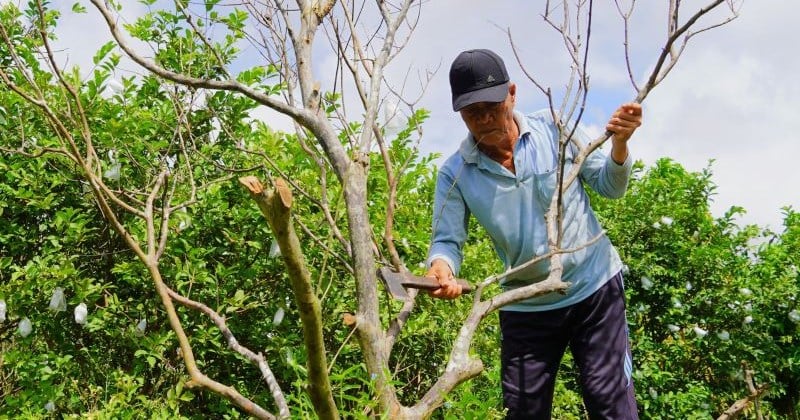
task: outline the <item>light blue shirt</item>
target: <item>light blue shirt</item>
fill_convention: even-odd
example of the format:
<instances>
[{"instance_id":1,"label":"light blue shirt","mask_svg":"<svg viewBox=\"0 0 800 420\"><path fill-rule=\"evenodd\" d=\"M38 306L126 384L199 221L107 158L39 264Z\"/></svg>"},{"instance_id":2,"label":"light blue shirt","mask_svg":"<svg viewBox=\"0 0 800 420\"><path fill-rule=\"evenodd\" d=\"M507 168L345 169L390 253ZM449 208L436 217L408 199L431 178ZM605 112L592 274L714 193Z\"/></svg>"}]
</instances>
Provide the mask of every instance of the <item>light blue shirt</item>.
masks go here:
<instances>
[{"instance_id":1,"label":"light blue shirt","mask_svg":"<svg viewBox=\"0 0 800 420\"><path fill-rule=\"evenodd\" d=\"M544 217L556 185L558 133L548 109L525 116L515 111L514 118L520 131L513 155L516 174L510 171L478 150L473 136L468 134L461 144L459 150L447 159L439 171L436 188L433 219L433 234L428 263L438 258L448 262L455 275L459 272L463 257L462 248L467 236L468 222L471 214L486 229L506 269L517 266L547 252L547 231ZM583 184L587 184L601 195L611 198L623 197L631 171L631 157L620 166L598 149L588 157L580 172L579 182L574 182L564 195L564 229L562 248L578 247L599 235L602 229L591 207ZM565 307L585 299L607 282L622 266L619 255L605 234L595 243L576 252L562 255L564 269L563 280L572 284L565 295L554 293L525 300L506 306L502 310L525 311L542 311ZM500 281L500 286L507 290L544 280L549 272L549 260L544 260ZM570 171L575 150L568 146L565 172ZM575 134L585 145L592 141L579 126Z\"/></svg>"}]
</instances>

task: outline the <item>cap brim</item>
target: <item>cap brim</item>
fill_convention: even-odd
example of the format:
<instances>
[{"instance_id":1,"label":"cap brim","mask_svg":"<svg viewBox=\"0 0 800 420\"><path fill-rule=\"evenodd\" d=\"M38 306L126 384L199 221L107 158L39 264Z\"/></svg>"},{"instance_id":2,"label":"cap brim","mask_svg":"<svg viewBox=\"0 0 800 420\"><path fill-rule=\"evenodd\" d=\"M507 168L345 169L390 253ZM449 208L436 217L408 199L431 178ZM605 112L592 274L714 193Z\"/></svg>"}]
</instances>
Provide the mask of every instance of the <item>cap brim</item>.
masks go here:
<instances>
[{"instance_id":1,"label":"cap brim","mask_svg":"<svg viewBox=\"0 0 800 420\"><path fill-rule=\"evenodd\" d=\"M457 111L469 105L480 102L502 102L507 97L510 82L506 82L502 84L490 87L463 93L453 98L453 110Z\"/></svg>"}]
</instances>

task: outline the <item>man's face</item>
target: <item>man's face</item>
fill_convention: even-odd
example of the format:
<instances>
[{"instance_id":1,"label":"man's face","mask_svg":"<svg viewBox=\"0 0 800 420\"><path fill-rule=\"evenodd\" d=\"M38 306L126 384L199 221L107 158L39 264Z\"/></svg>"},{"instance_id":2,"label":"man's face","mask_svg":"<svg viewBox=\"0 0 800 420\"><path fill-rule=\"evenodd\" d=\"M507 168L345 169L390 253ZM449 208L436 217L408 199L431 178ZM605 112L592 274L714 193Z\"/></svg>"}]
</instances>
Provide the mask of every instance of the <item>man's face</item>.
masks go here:
<instances>
[{"instance_id":1,"label":"man's face","mask_svg":"<svg viewBox=\"0 0 800 420\"><path fill-rule=\"evenodd\" d=\"M461 109L459 112L468 129L479 143L492 143L499 140L508 134L511 128L509 124L514 124L513 117L513 107L514 101L515 87L513 84L509 86L509 93L504 101L500 102L483 102L475 103Z\"/></svg>"}]
</instances>

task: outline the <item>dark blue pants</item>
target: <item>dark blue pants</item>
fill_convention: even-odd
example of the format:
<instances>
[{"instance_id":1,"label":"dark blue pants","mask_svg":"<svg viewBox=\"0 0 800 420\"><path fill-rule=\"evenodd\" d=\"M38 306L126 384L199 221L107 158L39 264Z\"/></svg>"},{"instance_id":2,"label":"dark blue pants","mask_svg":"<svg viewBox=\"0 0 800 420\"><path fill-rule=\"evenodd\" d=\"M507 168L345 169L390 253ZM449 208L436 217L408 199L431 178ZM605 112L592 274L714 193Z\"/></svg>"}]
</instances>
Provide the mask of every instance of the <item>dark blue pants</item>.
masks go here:
<instances>
[{"instance_id":1,"label":"dark blue pants","mask_svg":"<svg viewBox=\"0 0 800 420\"><path fill-rule=\"evenodd\" d=\"M501 361L504 404L508 410L507 419L550 419L556 374L565 350L569 345L580 374L580 382L585 405L591 419L610 419L619 420L638 419L633 383L631 378L632 366L627 330L622 275L618 273L589 298L569 307L549 311L535 312L500 311L500 323L502 335Z\"/></svg>"}]
</instances>

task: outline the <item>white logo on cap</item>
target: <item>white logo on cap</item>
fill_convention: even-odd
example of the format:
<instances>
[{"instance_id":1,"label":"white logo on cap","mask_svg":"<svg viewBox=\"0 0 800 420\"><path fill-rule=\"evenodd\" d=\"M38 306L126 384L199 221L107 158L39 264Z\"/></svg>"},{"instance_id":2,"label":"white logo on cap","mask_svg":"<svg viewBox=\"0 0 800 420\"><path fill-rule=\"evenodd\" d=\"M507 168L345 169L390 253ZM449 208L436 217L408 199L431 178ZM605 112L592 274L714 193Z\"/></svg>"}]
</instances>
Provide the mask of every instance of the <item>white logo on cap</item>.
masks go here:
<instances>
[{"instance_id":1,"label":"white logo on cap","mask_svg":"<svg viewBox=\"0 0 800 420\"><path fill-rule=\"evenodd\" d=\"M495 81L494 77L491 75L490 74L487 78L487 83L490 83Z\"/></svg>"}]
</instances>

